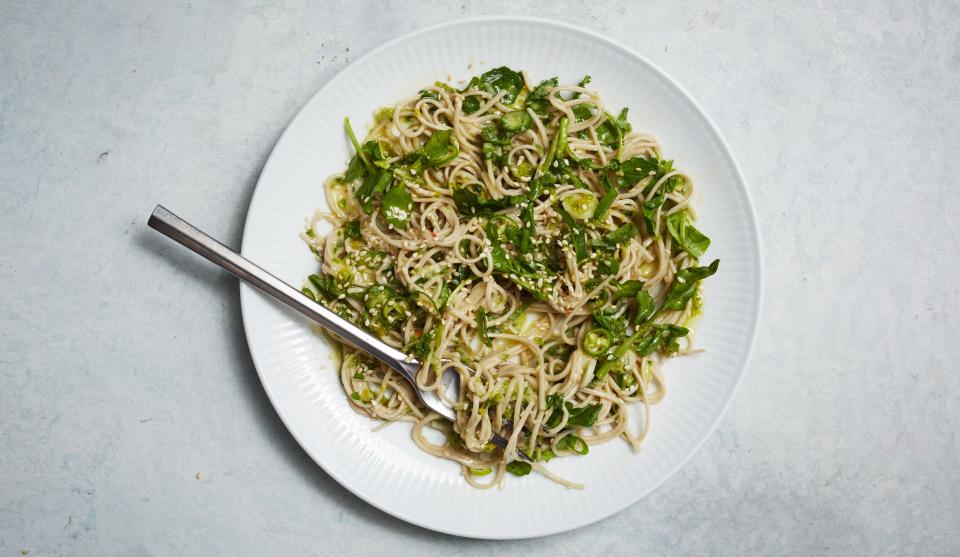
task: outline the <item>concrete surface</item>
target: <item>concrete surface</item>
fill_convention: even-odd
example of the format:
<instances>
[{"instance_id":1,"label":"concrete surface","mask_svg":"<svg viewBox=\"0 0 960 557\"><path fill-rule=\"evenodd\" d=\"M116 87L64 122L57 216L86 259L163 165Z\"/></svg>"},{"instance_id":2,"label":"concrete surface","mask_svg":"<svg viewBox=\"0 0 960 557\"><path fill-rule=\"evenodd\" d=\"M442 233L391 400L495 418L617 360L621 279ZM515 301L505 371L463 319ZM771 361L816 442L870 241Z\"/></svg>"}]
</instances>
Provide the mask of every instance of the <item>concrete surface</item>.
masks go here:
<instances>
[{"instance_id":1,"label":"concrete surface","mask_svg":"<svg viewBox=\"0 0 960 557\"><path fill-rule=\"evenodd\" d=\"M402 8L402 3L255 2L131 2L5 1L0 9L0 555L192 555L400 554L520 555L653 554L960 554L960 382L958 332L960 254L960 156L960 8L956 2L801 2L759 6L753 2L631 3L437 2ZM646 500L602 523L549 539L499 543L462 540L422 530L380 513L339 487L305 456L273 413L252 368L241 329L236 282L146 229L146 216L159 200L236 245L257 174L286 123L313 92L353 59L386 40L431 23L481 13L537 14L589 26L639 51L683 84L715 120L737 155L753 192L764 234L767 288L762 330L747 381L717 433L679 474Z\"/></svg>"}]
</instances>

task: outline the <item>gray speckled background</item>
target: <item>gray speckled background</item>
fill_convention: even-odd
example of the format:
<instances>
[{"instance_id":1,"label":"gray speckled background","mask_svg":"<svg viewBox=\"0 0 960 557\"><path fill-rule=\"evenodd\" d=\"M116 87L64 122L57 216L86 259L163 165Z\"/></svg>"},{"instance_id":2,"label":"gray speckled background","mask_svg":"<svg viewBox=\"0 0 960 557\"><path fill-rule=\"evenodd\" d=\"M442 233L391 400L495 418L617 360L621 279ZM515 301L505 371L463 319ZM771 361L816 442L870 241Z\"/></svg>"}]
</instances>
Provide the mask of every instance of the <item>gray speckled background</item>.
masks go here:
<instances>
[{"instance_id":1,"label":"gray speckled background","mask_svg":"<svg viewBox=\"0 0 960 557\"><path fill-rule=\"evenodd\" d=\"M518 542L479 542L448 537L407 525L359 501L329 478L301 451L275 415L255 376L241 329L236 282L145 228L146 216L159 200L236 246L257 173L285 125L311 94L354 58L384 41L427 24L487 11L479 4L436 2L403 9L399 3L257 2L241 7L212 2L2 2L0 16L0 555L119 555L360 553L565 554L960 554L960 318L960 218L960 37L956 2L850 2L841 7L819 2L760 7L751 2L564 3L488 2L491 12L541 15L589 26L635 49L685 85L725 134L754 194L764 237L767 301L756 351L744 386L718 431L686 467L652 496L602 523L547 539Z\"/></svg>"}]
</instances>

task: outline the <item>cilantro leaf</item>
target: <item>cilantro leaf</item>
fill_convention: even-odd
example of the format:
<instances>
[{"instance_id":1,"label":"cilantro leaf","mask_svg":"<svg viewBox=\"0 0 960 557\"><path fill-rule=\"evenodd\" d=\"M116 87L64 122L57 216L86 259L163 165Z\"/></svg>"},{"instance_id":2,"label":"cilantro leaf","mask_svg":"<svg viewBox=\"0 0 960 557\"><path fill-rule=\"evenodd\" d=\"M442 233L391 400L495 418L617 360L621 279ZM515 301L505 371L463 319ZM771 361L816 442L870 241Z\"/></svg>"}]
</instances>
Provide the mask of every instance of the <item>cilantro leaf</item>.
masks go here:
<instances>
[{"instance_id":1,"label":"cilantro leaf","mask_svg":"<svg viewBox=\"0 0 960 557\"><path fill-rule=\"evenodd\" d=\"M528 291L537 299L541 301L546 301L548 297L547 290L539 282L545 282L546 276L532 269L517 258L511 256L501 246L494 246L491 251L494 272L506 277L520 287Z\"/></svg>"},{"instance_id":2,"label":"cilantro leaf","mask_svg":"<svg viewBox=\"0 0 960 557\"><path fill-rule=\"evenodd\" d=\"M351 159L346 171L342 179L345 182L351 182L356 179L365 176L367 171L360 156L354 155Z\"/></svg>"},{"instance_id":3,"label":"cilantro leaf","mask_svg":"<svg viewBox=\"0 0 960 557\"><path fill-rule=\"evenodd\" d=\"M558 86L559 82L557 76L543 81L535 87L527 98L526 102L527 106L531 107L538 115L545 115L550 107L549 94L550 90Z\"/></svg>"},{"instance_id":4,"label":"cilantro leaf","mask_svg":"<svg viewBox=\"0 0 960 557\"><path fill-rule=\"evenodd\" d=\"M602 404L596 403L597 404L588 405L584 407L576 407L568 406L569 416L567 423L568 426L589 427L595 425Z\"/></svg>"},{"instance_id":5,"label":"cilantro leaf","mask_svg":"<svg viewBox=\"0 0 960 557\"><path fill-rule=\"evenodd\" d=\"M426 160L426 167L430 168L441 166L451 161L457 157L459 153L459 149L450 142L451 131L445 129L434 132L422 149L422 153Z\"/></svg>"},{"instance_id":6,"label":"cilantro leaf","mask_svg":"<svg viewBox=\"0 0 960 557\"><path fill-rule=\"evenodd\" d=\"M688 267L677 272L664 300L662 307L675 310L683 310L691 298L695 295L698 283L702 280L716 273L719 266L719 260L714 260L708 267Z\"/></svg>"},{"instance_id":7,"label":"cilantro leaf","mask_svg":"<svg viewBox=\"0 0 960 557\"><path fill-rule=\"evenodd\" d=\"M688 213L684 210L668 216L666 222L668 230L678 246L695 258L700 258L706 251L710 244L710 239L693 226L690 221Z\"/></svg>"},{"instance_id":8,"label":"cilantro leaf","mask_svg":"<svg viewBox=\"0 0 960 557\"><path fill-rule=\"evenodd\" d=\"M655 313L655 302L648 292L641 290L635 294L636 306L636 312L634 316L634 323L639 325L647 321Z\"/></svg>"},{"instance_id":9,"label":"cilantro leaf","mask_svg":"<svg viewBox=\"0 0 960 557\"><path fill-rule=\"evenodd\" d=\"M389 190L383 197L381 208L382 213L388 222L396 228L402 230L406 228L407 222L413 209L413 204L412 197L403 184L398 182L394 187Z\"/></svg>"},{"instance_id":10,"label":"cilantro leaf","mask_svg":"<svg viewBox=\"0 0 960 557\"><path fill-rule=\"evenodd\" d=\"M492 95L496 95L501 91L506 91L501 100L501 104L513 104L524 85L524 82L521 74L505 66L501 66L490 70L479 77L479 86Z\"/></svg>"},{"instance_id":11,"label":"cilantro leaf","mask_svg":"<svg viewBox=\"0 0 960 557\"><path fill-rule=\"evenodd\" d=\"M373 171L369 172L364 179L361 185L354 194L359 201L362 209L367 214L372 213L373 205L372 201L375 195L386 190L392 180L392 173L386 170L374 167Z\"/></svg>"},{"instance_id":12,"label":"cilantro leaf","mask_svg":"<svg viewBox=\"0 0 960 557\"><path fill-rule=\"evenodd\" d=\"M653 325L651 332L646 335L635 345L634 350L639 354L646 357L659 349L667 354L676 352L680 347L676 339L688 335L689 329L672 324Z\"/></svg>"},{"instance_id":13,"label":"cilantro leaf","mask_svg":"<svg viewBox=\"0 0 960 557\"><path fill-rule=\"evenodd\" d=\"M429 356L431 352L438 333L439 327L435 327L428 332L423 333L406 347L407 351L417 357L420 362L424 362Z\"/></svg>"}]
</instances>

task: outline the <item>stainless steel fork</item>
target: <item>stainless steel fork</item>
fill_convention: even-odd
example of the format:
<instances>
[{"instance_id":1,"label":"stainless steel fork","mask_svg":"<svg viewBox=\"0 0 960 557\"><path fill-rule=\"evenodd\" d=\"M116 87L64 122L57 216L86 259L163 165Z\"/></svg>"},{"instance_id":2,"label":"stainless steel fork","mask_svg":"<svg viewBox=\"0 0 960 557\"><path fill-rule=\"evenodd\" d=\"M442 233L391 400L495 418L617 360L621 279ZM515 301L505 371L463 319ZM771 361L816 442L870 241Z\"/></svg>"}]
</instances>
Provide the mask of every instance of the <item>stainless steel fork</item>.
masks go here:
<instances>
[{"instance_id":1,"label":"stainless steel fork","mask_svg":"<svg viewBox=\"0 0 960 557\"><path fill-rule=\"evenodd\" d=\"M356 348L385 363L407 380L417 394L422 404L447 420L454 421L456 417L455 411L434 391L424 391L418 388L415 378L422 364L414 358L391 346L337 315L329 309L309 298L301 292L177 216L159 204L149 218L148 225L224 269L283 304L306 316ZM449 393L450 398L458 398L460 390L460 375L455 371L446 366L441 370L440 381L444 393ZM500 448L506 448L507 440L495 432L491 441ZM528 455L518 450L519 457L528 461L532 461Z\"/></svg>"}]
</instances>

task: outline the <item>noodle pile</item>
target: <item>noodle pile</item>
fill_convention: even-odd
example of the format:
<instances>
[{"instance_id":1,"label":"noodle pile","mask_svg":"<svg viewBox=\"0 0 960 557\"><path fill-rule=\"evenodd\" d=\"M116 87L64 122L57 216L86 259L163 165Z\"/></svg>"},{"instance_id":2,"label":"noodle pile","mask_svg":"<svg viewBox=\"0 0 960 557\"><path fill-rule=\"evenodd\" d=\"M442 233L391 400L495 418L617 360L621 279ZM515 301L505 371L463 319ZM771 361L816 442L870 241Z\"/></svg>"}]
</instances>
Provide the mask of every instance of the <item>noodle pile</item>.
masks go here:
<instances>
[{"instance_id":1,"label":"noodle pile","mask_svg":"<svg viewBox=\"0 0 960 557\"><path fill-rule=\"evenodd\" d=\"M568 487L582 487L552 474L542 464L557 456L587 454L590 446L620 437L637 450L650 429L650 406L664 398L663 359L692 351L688 322L701 311L700 281L717 271L718 262L697 266L710 240L693 226L693 181L662 158L656 139L632 131L625 109L614 117L585 79L577 85L559 85L556 77L534 85L525 74L501 66L471 80L462 91L440 83L375 114L375 123L362 144L345 124L357 152L345 171L324 183L330 213L316 213L302 237L318 257L321 268L303 291L333 311L416 357L422 365L416 381L422 390L438 389L438 362L444 357L460 375L461 393L444 393L457 400L455 424L421 408L411 387L394 370L345 345L340 375L353 408L381 421L414 421L413 439L424 451L459 462L465 480L479 489L501 484L507 471L520 476L535 470ZM490 444L495 431L509 439L504 451ZM640 408L640 420L629 420L628 404ZM517 458L518 449L534 457L533 465ZM326 235L322 220L334 226Z\"/></svg>"}]
</instances>

